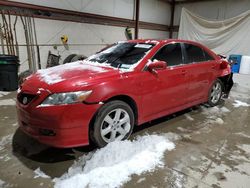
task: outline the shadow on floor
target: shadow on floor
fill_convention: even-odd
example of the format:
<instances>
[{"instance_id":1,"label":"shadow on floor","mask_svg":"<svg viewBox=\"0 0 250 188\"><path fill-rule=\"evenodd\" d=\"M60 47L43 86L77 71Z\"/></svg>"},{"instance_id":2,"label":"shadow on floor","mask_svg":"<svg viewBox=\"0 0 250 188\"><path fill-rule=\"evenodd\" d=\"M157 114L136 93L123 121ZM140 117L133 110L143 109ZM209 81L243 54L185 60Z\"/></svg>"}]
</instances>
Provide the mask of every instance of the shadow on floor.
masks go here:
<instances>
[{"instance_id":1,"label":"shadow on floor","mask_svg":"<svg viewBox=\"0 0 250 188\"><path fill-rule=\"evenodd\" d=\"M56 148L45 145L40 143L31 137L30 137L24 133L19 129L17 129L13 137L12 144L12 150L13 154L17 157L19 161L32 170L39 168L46 174L53 178L55 177L59 177L64 174L73 163L79 157L88 153L96 149L96 147L92 145L83 147L73 148Z\"/></svg>"},{"instance_id":2,"label":"shadow on floor","mask_svg":"<svg viewBox=\"0 0 250 188\"><path fill-rule=\"evenodd\" d=\"M199 110L200 108L200 106L194 106L194 107L186 109L170 115L159 118L143 124L139 126L136 126L134 129L134 133L136 133L153 126L156 126L158 124L162 124L160 123L166 122L183 115L190 112L194 110Z\"/></svg>"}]
</instances>

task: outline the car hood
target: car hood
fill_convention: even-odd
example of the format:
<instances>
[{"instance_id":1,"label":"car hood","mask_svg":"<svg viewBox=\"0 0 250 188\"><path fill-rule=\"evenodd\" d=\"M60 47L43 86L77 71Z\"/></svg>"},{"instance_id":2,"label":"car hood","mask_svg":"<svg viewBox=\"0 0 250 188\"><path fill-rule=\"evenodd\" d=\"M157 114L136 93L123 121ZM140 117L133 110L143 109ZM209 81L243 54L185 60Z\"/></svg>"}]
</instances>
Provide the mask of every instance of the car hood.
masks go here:
<instances>
[{"instance_id":1,"label":"car hood","mask_svg":"<svg viewBox=\"0 0 250 188\"><path fill-rule=\"evenodd\" d=\"M80 88L89 86L93 83L101 80L105 82L104 78L118 76L120 75L120 70L110 67L99 65L95 63L91 64L92 63L86 63L83 61L79 61L81 62L76 62L45 69L40 70L35 73L27 78L22 86L24 89L29 86L29 90L46 89L52 92L72 91L77 90Z\"/></svg>"}]
</instances>

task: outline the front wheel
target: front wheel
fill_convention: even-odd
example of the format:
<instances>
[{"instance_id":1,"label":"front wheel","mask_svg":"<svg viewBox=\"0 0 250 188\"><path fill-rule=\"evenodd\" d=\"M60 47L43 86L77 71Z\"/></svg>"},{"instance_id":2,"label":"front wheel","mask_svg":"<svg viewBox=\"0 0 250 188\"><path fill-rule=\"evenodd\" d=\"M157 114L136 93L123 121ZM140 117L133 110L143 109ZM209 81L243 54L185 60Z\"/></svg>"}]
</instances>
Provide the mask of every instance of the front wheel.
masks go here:
<instances>
[{"instance_id":1,"label":"front wheel","mask_svg":"<svg viewBox=\"0 0 250 188\"><path fill-rule=\"evenodd\" d=\"M121 101L115 100L117 101L112 101L105 104L104 104L98 112L95 119L94 123L92 139L96 143L98 147L103 147L109 143L114 141L127 139L131 134L133 130L134 122L134 114L130 106L127 104Z\"/></svg>"},{"instance_id":2,"label":"front wheel","mask_svg":"<svg viewBox=\"0 0 250 188\"><path fill-rule=\"evenodd\" d=\"M221 99L223 91L223 84L218 78L213 84L209 92L208 103L210 106L214 106L218 105Z\"/></svg>"}]
</instances>

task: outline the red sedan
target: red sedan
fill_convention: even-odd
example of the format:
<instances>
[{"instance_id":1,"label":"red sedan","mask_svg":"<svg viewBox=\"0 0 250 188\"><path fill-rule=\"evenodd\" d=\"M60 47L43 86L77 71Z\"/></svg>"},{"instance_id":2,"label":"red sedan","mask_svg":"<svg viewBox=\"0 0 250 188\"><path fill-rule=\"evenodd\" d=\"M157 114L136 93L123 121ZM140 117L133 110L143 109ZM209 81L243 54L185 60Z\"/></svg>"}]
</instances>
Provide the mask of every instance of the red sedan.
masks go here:
<instances>
[{"instance_id":1,"label":"red sedan","mask_svg":"<svg viewBox=\"0 0 250 188\"><path fill-rule=\"evenodd\" d=\"M205 102L212 106L218 105L223 95L227 97L233 84L231 71L227 61L218 56L206 47L195 42L180 40L134 40L123 42L119 42L91 56L86 60L41 70L27 78L18 91L17 100L17 109L20 128L29 135L46 144L57 147L72 147L90 144L90 139L101 147L115 140L127 139L132 133L134 127L149 121Z\"/></svg>"}]
</instances>

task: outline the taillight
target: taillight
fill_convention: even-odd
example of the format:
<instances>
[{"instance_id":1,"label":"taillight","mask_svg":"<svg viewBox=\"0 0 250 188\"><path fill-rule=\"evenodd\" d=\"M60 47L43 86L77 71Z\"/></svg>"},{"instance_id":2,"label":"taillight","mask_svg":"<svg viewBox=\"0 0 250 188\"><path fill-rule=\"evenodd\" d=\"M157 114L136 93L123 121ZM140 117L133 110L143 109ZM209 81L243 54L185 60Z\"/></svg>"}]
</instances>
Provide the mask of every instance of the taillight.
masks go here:
<instances>
[{"instance_id":1,"label":"taillight","mask_svg":"<svg viewBox=\"0 0 250 188\"><path fill-rule=\"evenodd\" d=\"M228 66L228 62L224 60L220 63L220 69L226 69Z\"/></svg>"}]
</instances>

